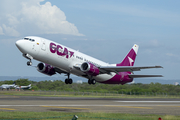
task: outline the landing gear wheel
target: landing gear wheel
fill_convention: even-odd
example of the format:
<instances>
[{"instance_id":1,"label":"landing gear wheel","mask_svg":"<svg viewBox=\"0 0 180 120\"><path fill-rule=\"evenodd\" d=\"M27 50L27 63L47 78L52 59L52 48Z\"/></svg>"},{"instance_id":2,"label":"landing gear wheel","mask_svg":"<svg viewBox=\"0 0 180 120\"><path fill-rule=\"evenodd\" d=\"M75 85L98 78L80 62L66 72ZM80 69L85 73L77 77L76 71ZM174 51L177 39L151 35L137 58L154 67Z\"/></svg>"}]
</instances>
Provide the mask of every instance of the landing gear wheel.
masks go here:
<instances>
[{"instance_id":1,"label":"landing gear wheel","mask_svg":"<svg viewBox=\"0 0 180 120\"><path fill-rule=\"evenodd\" d=\"M89 78L88 83L89 84L91 84L91 80Z\"/></svg>"},{"instance_id":2,"label":"landing gear wheel","mask_svg":"<svg viewBox=\"0 0 180 120\"><path fill-rule=\"evenodd\" d=\"M96 80L94 79L91 80L90 78L88 81L88 84L94 84L92 85L96 84Z\"/></svg>"},{"instance_id":3,"label":"landing gear wheel","mask_svg":"<svg viewBox=\"0 0 180 120\"><path fill-rule=\"evenodd\" d=\"M96 80L94 79L91 81L93 85L96 84Z\"/></svg>"},{"instance_id":4,"label":"landing gear wheel","mask_svg":"<svg viewBox=\"0 0 180 120\"><path fill-rule=\"evenodd\" d=\"M32 64L31 60L30 62L29 60L27 63L28 66L31 66Z\"/></svg>"},{"instance_id":5,"label":"landing gear wheel","mask_svg":"<svg viewBox=\"0 0 180 120\"><path fill-rule=\"evenodd\" d=\"M70 84L72 84L73 80L72 82L72 79L69 79L68 82Z\"/></svg>"},{"instance_id":6,"label":"landing gear wheel","mask_svg":"<svg viewBox=\"0 0 180 120\"><path fill-rule=\"evenodd\" d=\"M68 79L65 79L65 83L68 84Z\"/></svg>"}]
</instances>

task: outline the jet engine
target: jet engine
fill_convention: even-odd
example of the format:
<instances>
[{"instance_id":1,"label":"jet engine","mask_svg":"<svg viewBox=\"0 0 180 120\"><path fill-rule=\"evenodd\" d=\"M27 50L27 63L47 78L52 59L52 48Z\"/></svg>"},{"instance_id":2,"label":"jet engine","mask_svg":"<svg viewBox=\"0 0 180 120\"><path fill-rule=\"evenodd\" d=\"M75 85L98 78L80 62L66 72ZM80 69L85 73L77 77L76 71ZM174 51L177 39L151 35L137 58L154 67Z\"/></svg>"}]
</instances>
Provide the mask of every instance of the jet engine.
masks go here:
<instances>
[{"instance_id":1,"label":"jet engine","mask_svg":"<svg viewBox=\"0 0 180 120\"><path fill-rule=\"evenodd\" d=\"M44 63L39 63L37 66L37 70L40 72L45 74L51 76L55 74L56 74L54 67L48 64Z\"/></svg>"},{"instance_id":2,"label":"jet engine","mask_svg":"<svg viewBox=\"0 0 180 120\"><path fill-rule=\"evenodd\" d=\"M81 71L85 72L85 73L93 76L97 76L99 73L99 71L98 67L97 67L93 64L88 62L84 62L81 66L81 68L80 66Z\"/></svg>"}]
</instances>

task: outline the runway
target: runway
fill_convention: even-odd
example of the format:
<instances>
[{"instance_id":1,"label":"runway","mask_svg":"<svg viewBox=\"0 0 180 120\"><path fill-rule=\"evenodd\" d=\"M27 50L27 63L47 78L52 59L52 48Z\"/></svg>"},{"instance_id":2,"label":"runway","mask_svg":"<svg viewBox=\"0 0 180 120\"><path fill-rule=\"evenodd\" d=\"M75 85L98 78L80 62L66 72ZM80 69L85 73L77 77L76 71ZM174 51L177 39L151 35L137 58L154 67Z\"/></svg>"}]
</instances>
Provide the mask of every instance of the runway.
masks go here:
<instances>
[{"instance_id":1,"label":"runway","mask_svg":"<svg viewBox=\"0 0 180 120\"><path fill-rule=\"evenodd\" d=\"M49 111L70 112L105 112L110 113L108 112L115 113L123 113L144 114L153 114L166 115L164 114L171 115L179 115L180 111L180 99L139 99L122 98L118 99L114 98L87 98L81 97L83 98L69 97L50 97L30 96L0 96L0 111L27 111L42 112Z\"/></svg>"}]
</instances>

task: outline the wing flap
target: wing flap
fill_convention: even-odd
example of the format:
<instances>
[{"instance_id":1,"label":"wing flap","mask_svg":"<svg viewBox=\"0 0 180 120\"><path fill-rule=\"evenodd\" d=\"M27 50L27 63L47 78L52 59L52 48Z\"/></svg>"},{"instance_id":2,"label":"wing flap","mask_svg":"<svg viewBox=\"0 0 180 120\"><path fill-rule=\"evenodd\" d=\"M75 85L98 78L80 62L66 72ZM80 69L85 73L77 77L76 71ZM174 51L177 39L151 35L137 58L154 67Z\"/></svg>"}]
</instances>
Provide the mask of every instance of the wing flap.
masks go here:
<instances>
[{"instance_id":1,"label":"wing flap","mask_svg":"<svg viewBox=\"0 0 180 120\"><path fill-rule=\"evenodd\" d=\"M140 67L126 66L102 66L98 68L103 72L104 71L105 72L106 70L106 73L113 72L125 72L130 71L131 72L136 71L140 71L142 69L159 68L164 68L161 66L148 66Z\"/></svg>"},{"instance_id":2,"label":"wing flap","mask_svg":"<svg viewBox=\"0 0 180 120\"><path fill-rule=\"evenodd\" d=\"M161 75L139 75L129 74L131 75L127 75L132 78L137 78L150 77L164 77Z\"/></svg>"}]
</instances>

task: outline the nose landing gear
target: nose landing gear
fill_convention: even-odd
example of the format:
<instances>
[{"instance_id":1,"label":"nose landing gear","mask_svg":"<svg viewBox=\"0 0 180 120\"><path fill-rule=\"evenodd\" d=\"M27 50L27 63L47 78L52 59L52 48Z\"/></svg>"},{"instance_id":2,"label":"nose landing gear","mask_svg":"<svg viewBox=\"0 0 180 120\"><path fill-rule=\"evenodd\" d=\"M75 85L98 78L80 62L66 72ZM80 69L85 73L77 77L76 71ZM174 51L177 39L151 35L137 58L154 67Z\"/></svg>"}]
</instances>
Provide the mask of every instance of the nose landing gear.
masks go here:
<instances>
[{"instance_id":1,"label":"nose landing gear","mask_svg":"<svg viewBox=\"0 0 180 120\"><path fill-rule=\"evenodd\" d=\"M28 67L29 66L32 66L32 64L31 60L27 62Z\"/></svg>"},{"instance_id":2,"label":"nose landing gear","mask_svg":"<svg viewBox=\"0 0 180 120\"><path fill-rule=\"evenodd\" d=\"M29 60L27 63L28 66L32 66L32 62L30 61L34 58L30 55L28 54L23 54L23 57L28 58L26 59L30 59Z\"/></svg>"}]
</instances>

